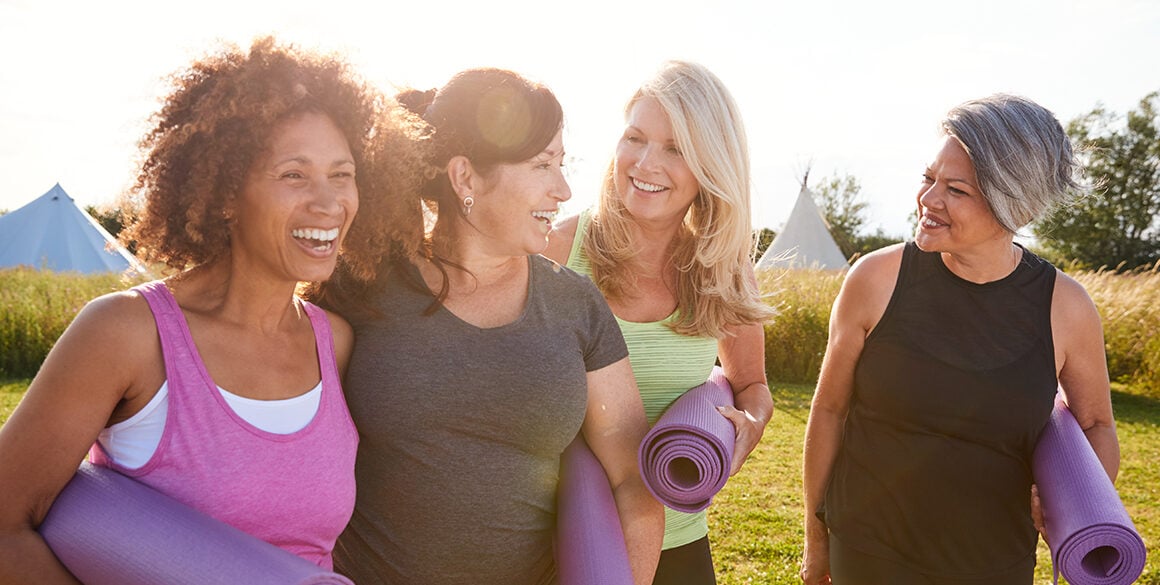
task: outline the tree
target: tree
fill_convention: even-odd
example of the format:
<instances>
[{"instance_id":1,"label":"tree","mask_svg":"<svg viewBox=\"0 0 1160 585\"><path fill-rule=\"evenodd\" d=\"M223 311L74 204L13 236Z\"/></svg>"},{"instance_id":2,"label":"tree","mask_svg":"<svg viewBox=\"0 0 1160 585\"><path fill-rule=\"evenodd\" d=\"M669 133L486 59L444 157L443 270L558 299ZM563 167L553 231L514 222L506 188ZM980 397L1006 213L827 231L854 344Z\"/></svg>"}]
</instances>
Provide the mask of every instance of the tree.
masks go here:
<instances>
[{"instance_id":1,"label":"tree","mask_svg":"<svg viewBox=\"0 0 1160 585\"><path fill-rule=\"evenodd\" d=\"M84 208L85 212L92 216L101 226L115 238L124 227L124 220L122 211L119 207L102 209L93 205L89 205Z\"/></svg>"},{"instance_id":2,"label":"tree","mask_svg":"<svg viewBox=\"0 0 1160 585\"><path fill-rule=\"evenodd\" d=\"M755 257L760 258L768 248L776 236L776 232L768 228L762 228L757 235Z\"/></svg>"},{"instance_id":3,"label":"tree","mask_svg":"<svg viewBox=\"0 0 1160 585\"><path fill-rule=\"evenodd\" d=\"M825 177L813 188L819 208L829 225L831 234L846 258L853 256L858 250L858 235L865 223L864 213L868 204L860 199L861 186L855 177L848 175L836 175Z\"/></svg>"},{"instance_id":4,"label":"tree","mask_svg":"<svg viewBox=\"0 0 1160 585\"><path fill-rule=\"evenodd\" d=\"M1160 107L1160 92L1153 92L1140 101L1138 108L1129 112L1124 119L1100 106L1069 123L1066 131L1080 148L1080 159L1088 179L1094 187L1091 193L1070 204L1058 206L1031 228L1045 249L1057 256L1075 260L1084 266L1092 268L1101 266L1133 268L1160 260Z\"/></svg>"},{"instance_id":5,"label":"tree","mask_svg":"<svg viewBox=\"0 0 1160 585\"><path fill-rule=\"evenodd\" d=\"M103 208L99 208L93 205L88 205L83 209L91 216L108 232L116 239L129 221L130 215L123 206L118 206ZM130 253L135 253L137 242L132 241L125 244Z\"/></svg>"},{"instance_id":6,"label":"tree","mask_svg":"<svg viewBox=\"0 0 1160 585\"><path fill-rule=\"evenodd\" d=\"M878 228L874 233L863 233L866 223L865 215L868 205L861 197L861 185L854 176L836 174L825 178L813 189L820 210L829 225L831 234L845 257L850 259L888 245L901 242L903 238L886 234L882 228Z\"/></svg>"}]
</instances>

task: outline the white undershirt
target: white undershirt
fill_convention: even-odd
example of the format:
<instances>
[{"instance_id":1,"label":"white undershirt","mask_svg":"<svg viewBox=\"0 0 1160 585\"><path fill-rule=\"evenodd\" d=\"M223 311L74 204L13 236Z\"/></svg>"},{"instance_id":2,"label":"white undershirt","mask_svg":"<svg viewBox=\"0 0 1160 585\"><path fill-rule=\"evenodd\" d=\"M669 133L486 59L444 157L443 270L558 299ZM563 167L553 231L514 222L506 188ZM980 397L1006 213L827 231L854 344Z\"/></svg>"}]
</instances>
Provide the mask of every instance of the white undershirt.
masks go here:
<instances>
[{"instance_id":1,"label":"white undershirt","mask_svg":"<svg viewBox=\"0 0 1160 585\"><path fill-rule=\"evenodd\" d=\"M112 460L119 465L132 469L139 468L149 461L160 442L164 430L168 407L168 387L166 381L147 405L130 418L103 429L98 436L98 441ZM291 434L306 427L317 412L321 397L322 381L313 389L299 396L278 400L259 400L242 397L217 387L231 409L246 422L264 431L277 434Z\"/></svg>"}]
</instances>

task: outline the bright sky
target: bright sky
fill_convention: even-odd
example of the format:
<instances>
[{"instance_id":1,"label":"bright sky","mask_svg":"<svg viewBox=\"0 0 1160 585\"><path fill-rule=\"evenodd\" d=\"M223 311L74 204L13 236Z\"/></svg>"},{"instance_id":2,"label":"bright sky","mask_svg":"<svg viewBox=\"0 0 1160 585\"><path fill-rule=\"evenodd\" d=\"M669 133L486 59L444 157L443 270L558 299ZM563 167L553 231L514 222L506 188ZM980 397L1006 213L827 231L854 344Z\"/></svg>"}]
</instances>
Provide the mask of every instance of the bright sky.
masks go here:
<instances>
[{"instance_id":1,"label":"bright sky","mask_svg":"<svg viewBox=\"0 0 1160 585\"><path fill-rule=\"evenodd\" d=\"M599 178L622 131L624 101L663 60L675 58L700 61L720 76L739 101L749 136L754 178L754 226L778 229L789 213L807 165L814 179L837 173L858 177L868 208L869 227L904 235L921 171L933 152L936 122L948 108L962 101L1000 91L1022 94L1052 109L1065 122L1101 104L1123 114L1151 91L1160 90L1160 2L1143 0L979 0L952 3L933 0L581 0L570 3L520 0L300 1L201 0L178 3L149 0L72 1L0 0L0 209L16 209L59 183L82 204L108 205L133 180L137 141L166 87L163 78L224 40L247 46L254 36L270 33L303 46L344 53L368 79L384 88L438 86L460 69L477 66L507 67L549 85L562 101L567 119L565 146L571 156L572 212L593 203Z\"/></svg>"}]
</instances>

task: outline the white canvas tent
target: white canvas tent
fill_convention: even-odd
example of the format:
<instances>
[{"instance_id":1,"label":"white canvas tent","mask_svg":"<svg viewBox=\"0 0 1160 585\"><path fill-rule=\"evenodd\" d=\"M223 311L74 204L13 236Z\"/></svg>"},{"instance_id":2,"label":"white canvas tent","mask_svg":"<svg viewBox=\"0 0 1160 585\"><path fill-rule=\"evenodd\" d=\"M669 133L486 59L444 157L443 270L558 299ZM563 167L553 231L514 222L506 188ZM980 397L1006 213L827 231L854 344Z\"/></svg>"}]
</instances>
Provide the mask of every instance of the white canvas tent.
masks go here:
<instances>
[{"instance_id":1,"label":"white canvas tent","mask_svg":"<svg viewBox=\"0 0 1160 585\"><path fill-rule=\"evenodd\" d=\"M831 234L826 222L814 201L812 194L803 182L801 191L786 223L757 263L756 269L783 268L799 268L842 269L848 266L846 259Z\"/></svg>"},{"instance_id":2,"label":"white canvas tent","mask_svg":"<svg viewBox=\"0 0 1160 585\"><path fill-rule=\"evenodd\" d=\"M21 266L58 271L74 271L88 274L104 272L123 272L129 270L144 273L145 267L122 246L66 193L57 183L52 189L19 209L0 216L0 268Z\"/></svg>"}]
</instances>

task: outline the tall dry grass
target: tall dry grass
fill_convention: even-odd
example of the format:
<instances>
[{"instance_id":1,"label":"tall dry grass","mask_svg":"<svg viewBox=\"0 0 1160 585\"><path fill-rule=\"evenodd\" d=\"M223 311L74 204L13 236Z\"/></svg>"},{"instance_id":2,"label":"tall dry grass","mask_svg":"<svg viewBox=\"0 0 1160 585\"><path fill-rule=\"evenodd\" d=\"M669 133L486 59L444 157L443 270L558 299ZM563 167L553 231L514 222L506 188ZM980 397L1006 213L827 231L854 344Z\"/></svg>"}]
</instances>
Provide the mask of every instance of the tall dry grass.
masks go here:
<instances>
[{"instance_id":1,"label":"tall dry grass","mask_svg":"<svg viewBox=\"0 0 1160 585\"><path fill-rule=\"evenodd\" d=\"M25 378L34 376L47 353L87 301L103 294L123 289L134 284L115 274L87 275L76 273L56 273L25 268L0 270L0 378Z\"/></svg>"},{"instance_id":2,"label":"tall dry grass","mask_svg":"<svg viewBox=\"0 0 1160 585\"><path fill-rule=\"evenodd\" d=\"M844 272L808 269L796 270L773 269L760 271L758 275L759 285L768 303L778 312L765 327L766 372L769 380L790 383L813 383L817 378L826 347L830 309L844 278Z\"/></svg>"},{"instance_id":3,"label":"tall dry grass","mask_svg":"<svg viewBox=\"0 0 1160 585\"><path fill-rule=\"evenodd\" d=\"M1160 394L1160 262L1150 268L1139 269L1128 273L1117 273L1104 270L1075 272L1072 276L1086 288L1101 315L1103 325L1110 377L1119 382L1133 382L1155 394Z\"/></svg>"},{"instance_id":4,"label":"tall dry grass","mask_svg":"<svg viewBox=\"0 0 1160 585\"><path fill-rule=\"evenodd\" d=\"M89 276L72 273L56 273L21 268L0 270L0 378L32 377L52 345L88 300L138 283L112 274ZM830 308L844 277L844 272L812 270L769 270L758 273L759 283L767 301L779 312L765 327L766 370L770 381L813 384L818 374L827 339ZM1075 271L1070 273L1088 290L1103 318L1109 369L1114 380L1150 389L1160 395L1160 267L1126 273L1102 271Z\"/></svg>"}]
</instances>

